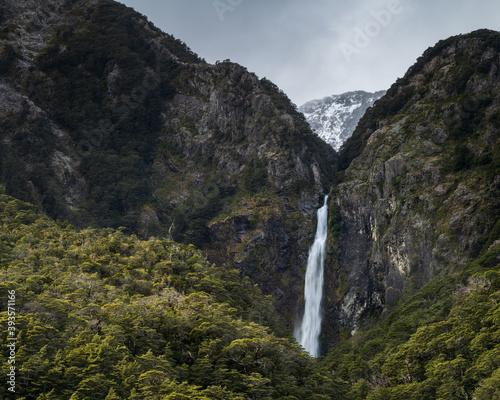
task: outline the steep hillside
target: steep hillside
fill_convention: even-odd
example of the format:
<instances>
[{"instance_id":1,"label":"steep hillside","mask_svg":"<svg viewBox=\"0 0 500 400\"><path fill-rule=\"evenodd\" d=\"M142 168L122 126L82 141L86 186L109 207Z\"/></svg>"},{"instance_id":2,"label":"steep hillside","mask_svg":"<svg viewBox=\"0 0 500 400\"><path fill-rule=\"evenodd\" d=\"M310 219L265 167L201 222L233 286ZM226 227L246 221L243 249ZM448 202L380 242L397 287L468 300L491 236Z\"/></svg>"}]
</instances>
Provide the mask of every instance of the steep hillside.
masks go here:
<instances>
[{"instance_id":1,"label":"steep hillside","mask_svg":"<svg viewBox=\"0 0 500 400\"><path fill-rule=\"evenodd\" d=\"M500 33L484 30L448 39L427 50L417 62L362 119L353 135L342 148L340 164L342 183L335 189L340 219L339 263L340 267L340 300L332 314L349 331L360 329L367 317L379 315L404 300L435 277L460 271L471 257L477 257L487 244L496 239L499 213L500 187Z\"/></svg>"},{"instance_id":2,"label":"steep hillside","mask_svg":"<svg viewBox=\"0 0 500 400\"><path fill-rule=\"evenodd\" d=\"M14 376L14 385L0 384L0 398L5 399L163 399L223 399L234 400L265 398L285 398L306 399L343 396L346 386L340 380L318 370L316 363L285 334L269 297L264 297L248 278L242 280L238 271L214 266L194 246L158 239L141 240L112 229L87 229L79 231L66 224L58 224L39 214L34 206L2 194L0 198L0 285L2 296L0 319L3 328L0 340L3 360L1 369L3 376Z\"/></svg>"},{"instance_id":3,"label":"steep hillside","mask_svg":"<svg viewBox=\"0 0 500 400\"><path fill-rule=\"evenodd\" d=\"M500 397L500 344L499 340L500 250L500 32L481 30L467 35L452 37L427 50L402 79L398 80L362 119L353 135L341 148L338 178L340 182L335 189L336 207L332 207L332 234L336 239L332 247L337 263L330 259L335 284L327 287L325 328L338 334L333 347L321 362L325 371L332 371L351 386L345 399L469 399L488 400Z\"/></svg>"},{"instance_id":4,"label":"steep hillside","mask_svg":"<svg viewBox=\"0 0 500 400\"><path fill-rule=\"evenodd\" d=\"M338 151L343 143L350 137L356 128L357 124L368 108L372 106L374 102L384 95L386 91L378 91L373 93L369 93L364 91L354 91L310 101L299 107L299 110L304 114L314 133L331 145L334 149Z\"/></svg>"},{"instance_id":5,"label":"steep hillside","mask_svg":"<svg viewBox=\"0 0 500 400\"><path fill-rule=\"evenodd\" d=\"M194 244L206 251L212 261L238 267L268 293L277 294L280 308L287 311L292 321L300 297L308 246L312 242L314 214L324 195L330 188L334 171L335 155L331 148L313 134L302 116L280 90L268 80L258 78L243 67L228 61L210 65L191 52L185 44L161 32L140 15L120 4L109 0L62 1L54 0L19 2L7 0L1 8L0 102L1 128L0 181L5 185L7 193L37 204L49 215L81 226L122 227L143 237L172 235L177 241Z\"/></svg>"},{"instance_id":6,"label":"steep hillside","mask_svg":"<svg viewBox=\"0 0 500 400\"><path fill-rule=\"evenodd\" d=\"M325 371L334 371L336 376L348 382L350 388L343 398L353 400L371 399L390 400L407 399L411 400L462 399L491 400L500 397L500 239L500 227L497 222L495 231L483 248L481 255L453 274L437 277L403 302L392 308L371 329L358 331L350 340L345 340L333 348L321 363Z\"/></svg>"}]
</instances>

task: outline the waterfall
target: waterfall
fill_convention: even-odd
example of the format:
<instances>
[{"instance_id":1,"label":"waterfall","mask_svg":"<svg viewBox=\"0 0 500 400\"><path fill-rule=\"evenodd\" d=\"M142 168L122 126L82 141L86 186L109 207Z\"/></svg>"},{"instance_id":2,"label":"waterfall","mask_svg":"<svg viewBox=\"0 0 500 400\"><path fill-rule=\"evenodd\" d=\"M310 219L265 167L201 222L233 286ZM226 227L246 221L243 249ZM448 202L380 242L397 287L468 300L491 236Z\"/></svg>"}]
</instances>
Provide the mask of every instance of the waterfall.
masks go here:
<instances>
[{"instance_id":1,"label":"waterfall","mask_svg":"<svg viewBox=\"0 0 500 400\"><path fill-rule=\"evenodd\" d=\"M322 315L321 310L321 303L323 291L323 278L324 262L326 254L327 242L327 219L328 213L327 202L328 196L325 196L324 204L317 212L317 228L314 242L309 251L305 280L304 296L305 300L305 306L304 315L300 326L295 331L295 336L300 345L314 357L319 356L319 338L321 330Z\"/></svg>"}]
</instances>

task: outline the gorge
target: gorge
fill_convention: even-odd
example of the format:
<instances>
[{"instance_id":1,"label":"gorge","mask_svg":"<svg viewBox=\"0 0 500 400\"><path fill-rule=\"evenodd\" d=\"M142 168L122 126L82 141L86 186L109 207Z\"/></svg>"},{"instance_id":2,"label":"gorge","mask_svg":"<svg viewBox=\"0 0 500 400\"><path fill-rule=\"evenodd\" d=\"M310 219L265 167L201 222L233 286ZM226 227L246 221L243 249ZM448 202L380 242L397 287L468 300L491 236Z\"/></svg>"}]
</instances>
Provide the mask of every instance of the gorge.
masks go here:
<instances>
[{"instance_id":1,"label":"gorge","mask_svg":"<svg viewBox=\"0 0 500 400\"><path fill-rule=\"evenodd\" d=\"M0 5L0 281L1 292L16 291L16 326L21 338L16 356L19 395L29 400L52 399L160 400L181 399L398 399L473 398L488 400L500 395L499 323L500 257L500 33L486 29L444 39L431 47L366 112L338 152L313 133L305 117L275 84L228 60L210 65L184 43L159 29L135 11L111 0L4 0ZM1 304L2 327L8 324L7 302ZM0 397L9 398L5 386L0 386ZM7 335L0 335L0 343L5 349Z\"/></svg>"}]
</instances>

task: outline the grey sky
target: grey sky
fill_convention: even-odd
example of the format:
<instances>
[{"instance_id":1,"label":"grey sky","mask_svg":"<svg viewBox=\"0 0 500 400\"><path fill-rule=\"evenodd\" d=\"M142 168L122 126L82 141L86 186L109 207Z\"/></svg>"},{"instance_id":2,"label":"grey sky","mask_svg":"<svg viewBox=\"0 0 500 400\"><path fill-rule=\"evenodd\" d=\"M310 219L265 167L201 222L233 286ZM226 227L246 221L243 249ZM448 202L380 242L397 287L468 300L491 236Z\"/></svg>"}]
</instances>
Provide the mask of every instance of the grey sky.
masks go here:
<instances>
[{"instance_id":1,"label":"grey sky","mask_svg":"<svg viewBox=\"0 0 500 400\"><path fill-rule=\"evenodd\" d=\"M348 2L339 0L120 0L125 4L147 16L156 26L182 40L194 51L208 62L227 59L242 64L261 78L266 77L278 85L298 106L309 100L353 90L373 91L387 88L411 66L424 50L441 39L482 28L500 30L500 2L495 0L361 0Z\"/></svg>"}]
</instances>

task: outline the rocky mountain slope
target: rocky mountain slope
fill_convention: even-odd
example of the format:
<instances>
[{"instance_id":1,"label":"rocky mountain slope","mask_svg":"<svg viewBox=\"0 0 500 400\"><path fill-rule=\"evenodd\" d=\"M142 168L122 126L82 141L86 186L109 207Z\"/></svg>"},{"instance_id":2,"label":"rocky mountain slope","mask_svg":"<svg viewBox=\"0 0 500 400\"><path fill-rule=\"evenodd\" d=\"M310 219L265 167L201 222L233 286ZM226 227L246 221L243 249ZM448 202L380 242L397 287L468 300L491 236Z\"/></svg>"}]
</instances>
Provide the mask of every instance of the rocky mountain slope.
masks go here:
<instances>
[{"instance_id":1,"label":"rocky mountain slope","mask_svg":"<svg viewBox=\"0 0 500 400\"><path fill-rule=\"evenodd\" d=\"M49 215L82 227L93 226L112 227L143 238L160 237L198 246L209 263L224 267L236 267L273 298L290 326L300 314L307 252L313 240L315 213L326 193L330 193L328 254L325 271L323 350L338 344L325 366L329 372L338 368L361 399L374 387L383 391L400 377L398 360L365 376L356 369L358 364L346 366L362 343L369 343L363 371L390 359L376 359L383 344L396 340L401 347L427 321L443 323L453 308L459 314L464 296L480 287L497 289L498 284L473 275L494 270L498 263L500 177L499 141L500 101L500 33L485 30L448 39L431 48L364 114L352 136L341 146L339 154L312 132L304 117L274 84L227 60L212 66L191 52L185 44L158 30L143 17L120 4L109 0L60 1L56 0L17 2L3 1L0 16L0 181L8 194L32 202ZM426 306L422 324L404 319L397 312L409 314ZM474 383L463 389L469 396L488 372L474 372ZM356 331L366 332L375 342L356 342ZM446 350L440 344L427 362L438 366L436 357ZM445 362L462 362L455 352ZM419 379L425 378L424 367L419 366ZM479 304L497 304L488 298ZM347 357L341 363L335 354Z\"/></svg>"},{"instance_id":2,"label":"rocky mountain slope","mask_svg":"<svg viewBox=\"0 0 500 400\"><path fill-rule=\"evenodd\" d=\"M362 119L353 135L342 147L340 165L342 182L336 187L336 202L340 218L339 253L340 299L331 315L351 332L361 328L367 316L385 312L408 297L435 277L460 271L469 259L480 254L485 244L499 238L490 236L494 231L497 236L500 196L500 33L485 30L444 40L428 50L388 91Z\"/></svg>"},{"instance_id":3,"label":"rocky mountain slope","mask_svg":"<svg viewBox=\"0 0 500 400\"><path fill-rule=\"evenodd\" d=\"M326 286L324 332L331 349L320 364L349 384L347 399L442 399L469 398L485 400L500 397L499 323L500 319L500 64L500 32L481 30L443 40L427 51L416 62L361 119L353 135L341 148L337 184L334 189L335 206L331 208L332 255L327 269L333 277Z\"/></svg>"},{"instance_id":4,"label":"rocky mountain slope","mask_svg":"<svg viewBox=\"0 0 500 400\"><path fill-rule=\"evenodd\" d=\"M355 129L359 120L363 116L367 109L373 105L375 101L384 95L386 91L378 91L373 93L369 93L364 91L354 91L338 95L334 95L319 99L310 101L299 107L299 110L304 114L314 133L331 145L334 149L338 151L343 143L351 136Z\"/></svg>"},{"instance_id":5,"label":"rocky mountain slope","mask_svg":"<svg viewBox=\"0 0 500 400\"><path fill-rule=\"evenodd\" d=\"M213 262L238 267L265 291L276 295L280 309L293 320L301 293L307 251L313 235L315 210L331 187L336 156L332 149L312 133L303 116L274 84L265 79L260 80L243 67L227 61L210 66L191 51L184 43L158 30L141 15L116 2L108 0L63 1L55 0L20 2L8 0L2 3L0 38L0 113L1 119L0 182L4 184L7 193L37 205L50 216L67 220L79 227L98 226L123 227L125 231L146 238L152 235L167 237L170 233L175 240L203 248Z\"/></svg>"}]
</instances>

